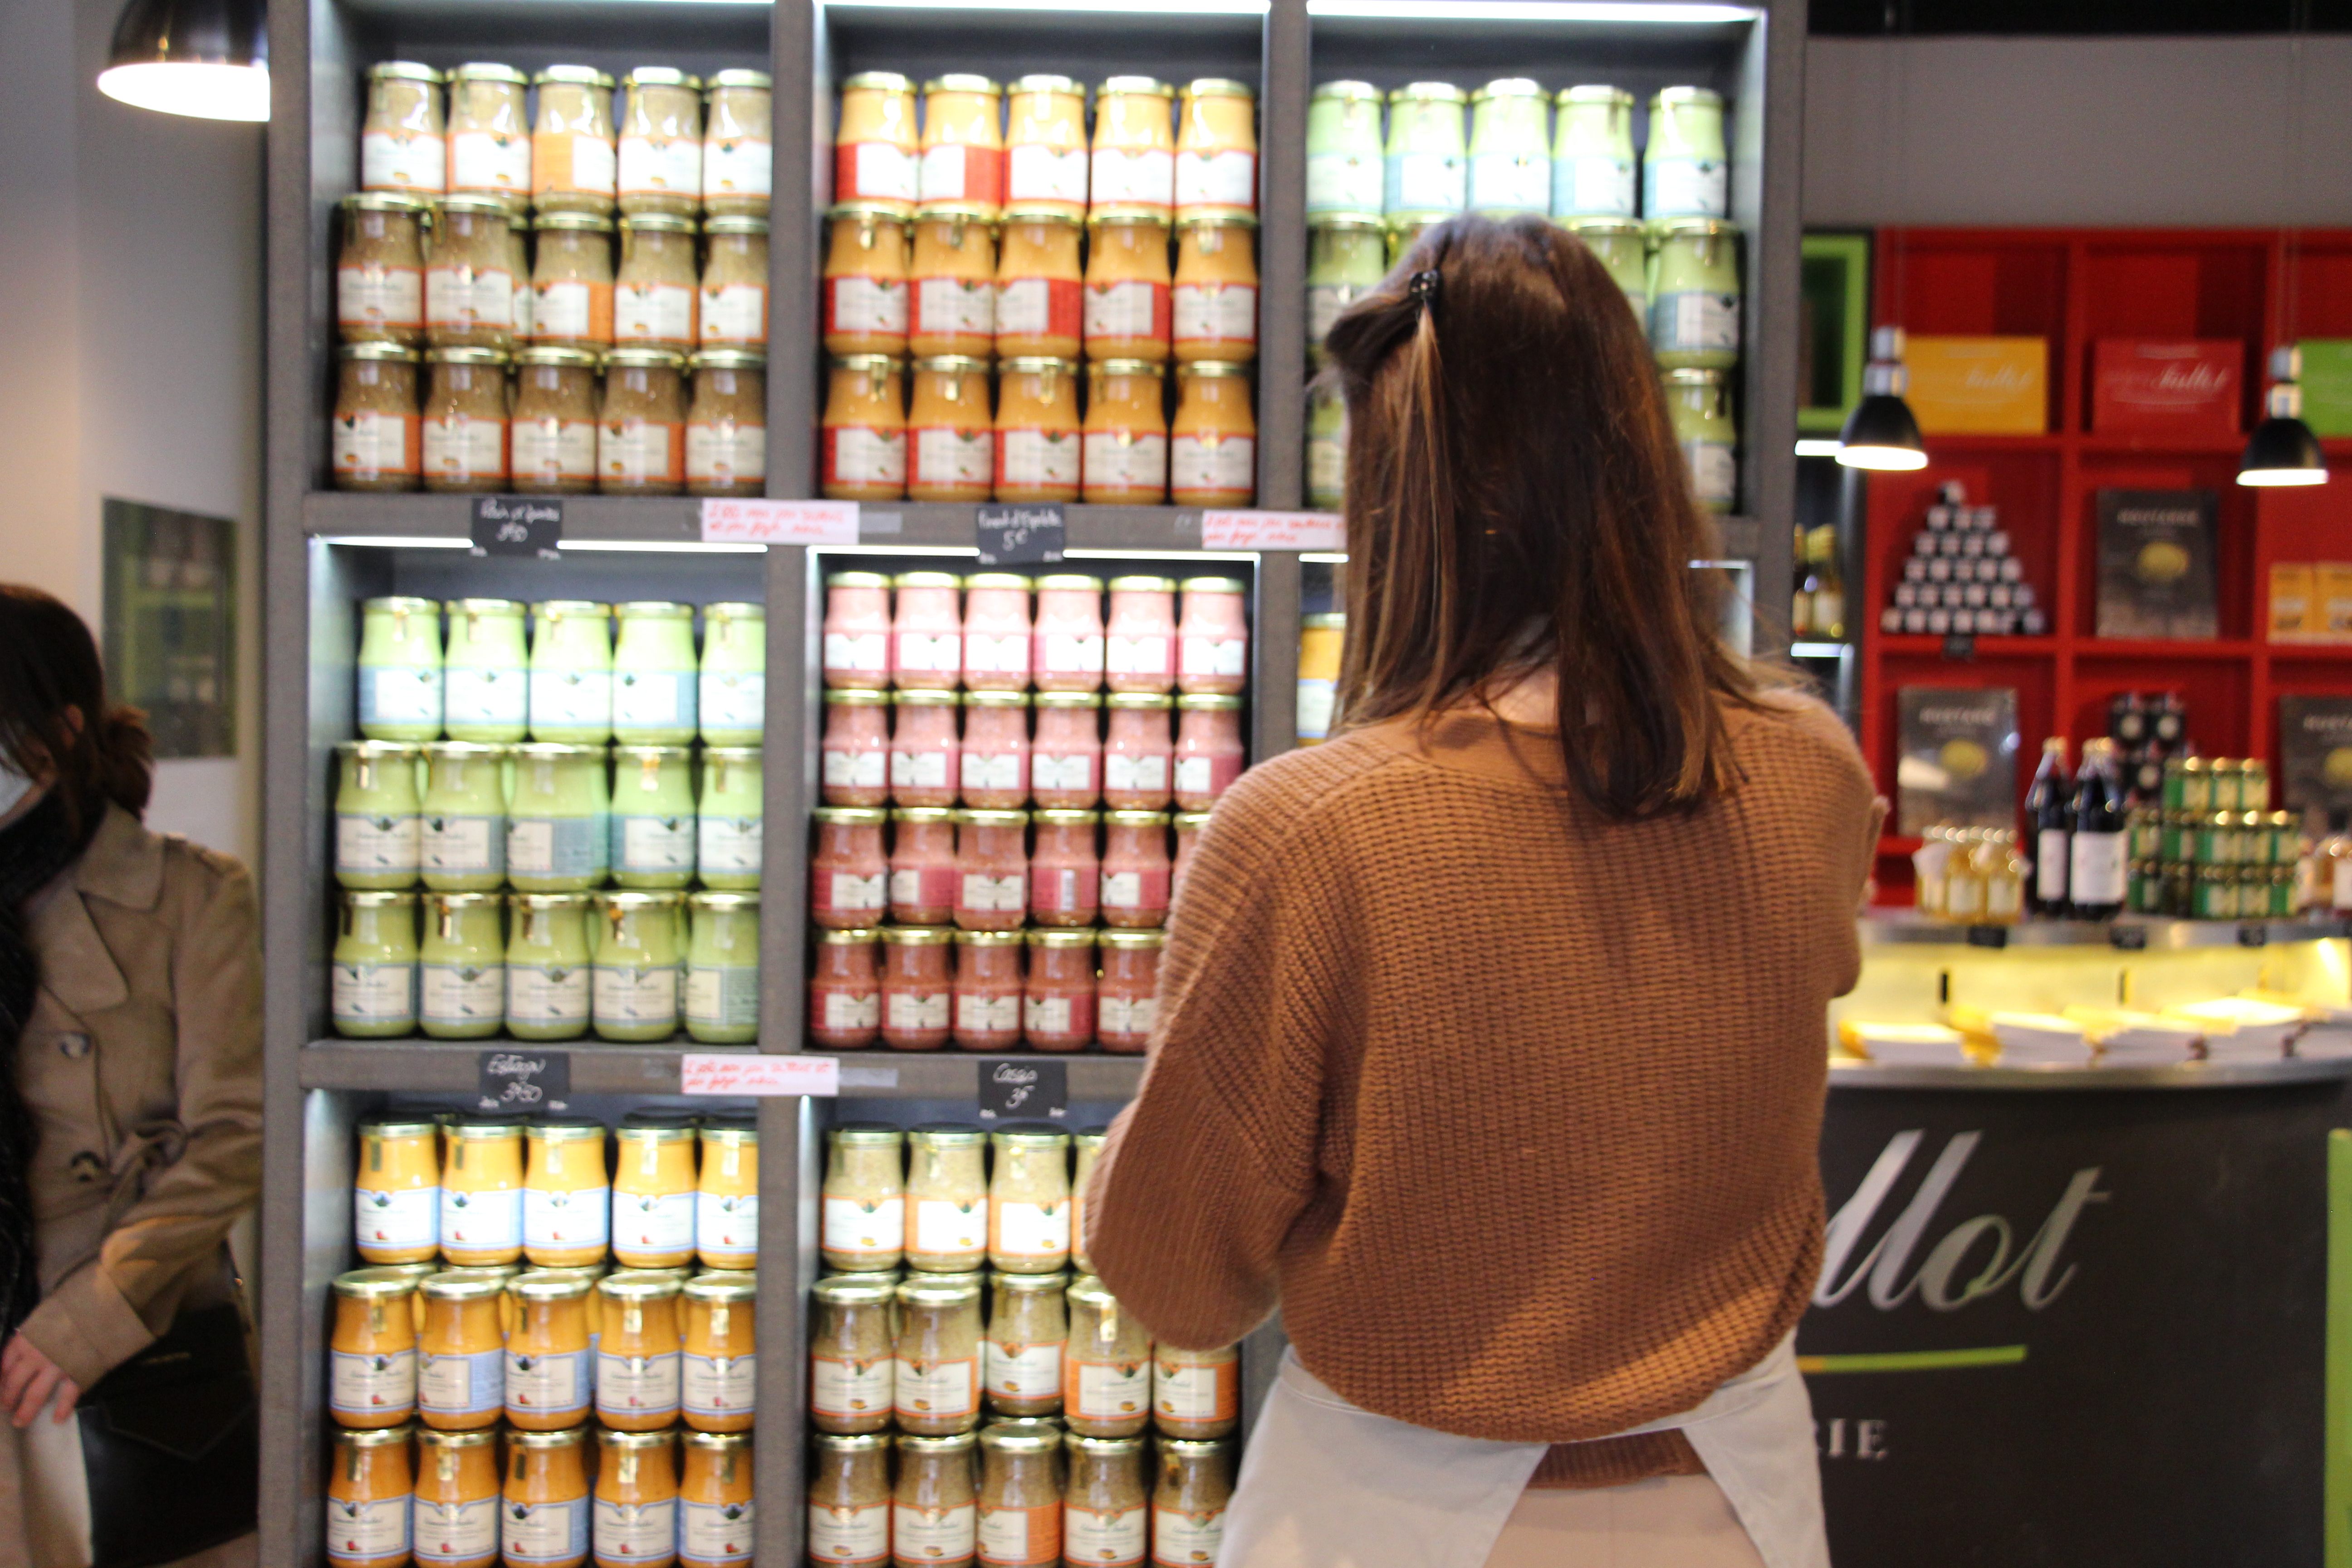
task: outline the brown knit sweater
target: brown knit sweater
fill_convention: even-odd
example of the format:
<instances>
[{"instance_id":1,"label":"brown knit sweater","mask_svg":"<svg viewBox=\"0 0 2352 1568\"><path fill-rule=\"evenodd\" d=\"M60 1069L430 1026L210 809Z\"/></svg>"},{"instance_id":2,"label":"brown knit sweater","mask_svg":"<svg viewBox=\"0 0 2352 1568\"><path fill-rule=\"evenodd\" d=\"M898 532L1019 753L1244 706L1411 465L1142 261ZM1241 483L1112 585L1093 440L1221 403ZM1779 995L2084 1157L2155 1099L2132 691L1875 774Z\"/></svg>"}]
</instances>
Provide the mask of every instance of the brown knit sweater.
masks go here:
<instances>
[{"instance_id":1,"label":"brown knit sweater","mask_svg":"<svg viewBox=\"0 0 2352 1568\"><path fill-rule=\"evenodd\" d=\"M1150 1064L1139 1097L1118 1120L1089 1190L1088 1244L1104 1280L1159 1336L1190 1348L1235 1342L1275 1310L1305 1364L1348 1400L1391 1417L1471 1436L1556 1444L1535 1484L1594 1487L1702 1468L1681 1434L1590 1441L1690 1407L1766 1354L1804 1310L1820 1265L1824 1209L1815 1154L1825 1086L1824 1006L1858 977L1855 915L1882 811L1855 746L1832 713L1790 696L1768 711L1729 710L1742 785L1693 815L1634 824L1609 823L1570 795L1551 737L1477 713L1373 727L1254 768L1221 801L1201 838L1170 926Z\"/></svg>"}]
</instances>

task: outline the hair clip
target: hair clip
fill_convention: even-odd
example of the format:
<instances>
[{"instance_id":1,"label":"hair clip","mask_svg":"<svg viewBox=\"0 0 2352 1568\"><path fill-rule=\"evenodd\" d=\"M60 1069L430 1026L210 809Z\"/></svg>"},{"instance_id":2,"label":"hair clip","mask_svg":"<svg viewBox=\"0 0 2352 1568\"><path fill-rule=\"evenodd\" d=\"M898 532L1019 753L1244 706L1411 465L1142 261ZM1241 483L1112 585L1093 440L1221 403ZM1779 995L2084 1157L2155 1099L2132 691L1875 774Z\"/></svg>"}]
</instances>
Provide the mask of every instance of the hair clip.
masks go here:
<instances>
[{"instance_id":1,"label":"hair clip","mask_svg":"<svg viewBox=\"0 0 2352 1568\"><path fill-rule=\"evenodd\" d=\"M1441 278L1440 272L1435 268L1414 272L1409 282L1409 295L1424 308L1433 310L1436 303Z\"/></svg>"}]
</instances>

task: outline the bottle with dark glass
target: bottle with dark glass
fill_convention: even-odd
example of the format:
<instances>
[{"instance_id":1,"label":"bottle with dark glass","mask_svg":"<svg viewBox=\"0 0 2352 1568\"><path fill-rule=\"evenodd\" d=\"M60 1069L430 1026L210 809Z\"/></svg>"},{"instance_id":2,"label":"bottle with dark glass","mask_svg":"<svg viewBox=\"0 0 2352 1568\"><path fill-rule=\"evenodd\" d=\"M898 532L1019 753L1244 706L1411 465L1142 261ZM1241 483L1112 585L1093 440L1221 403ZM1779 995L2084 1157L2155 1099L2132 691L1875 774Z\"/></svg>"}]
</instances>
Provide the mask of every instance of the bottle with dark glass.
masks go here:
<instances>
[{"instance_id":1,"label":"bottle with dark glass","mask_svg":"<svg viewBox=\"0 0 2352 1568\"><path fill-rule=\"evenodd\" d=\"M2110 699L2107 734L2116 743L2119 751L2128 754L2148 739L2150 724L2149 711L2137 692L2118 692Z\"/></svg>"},{"instance_id":2,"label":"bottle with dark glass","mask_svg":"<svg viewBox=\"0 0 2352 1568\"><path fill-rule=\"evenodd\" d=\"M2114 742L2101 737L2085 742L2072 806L2068 891L2071 911L2076 919L2100 921L2111 919L2122 910L2127 889L2126 823L2122 791L2114 767Z\"/></svg>"},{"instance_id":3,"label":"bottle with dark glass","mask_svg":"<svg viewBox=\"0 0 2352 1568\"><path fill-rule=\"evenodd\" d=\"M2027 830L2032 836L2033 871L2027 900L2029 912L2036 918L2061 919L2068 914L2071 831L2070 784L2065 737L2055 736L2045 739L2042 760L2033 776L2024 804Z\"/></svg>"},{"instance_id":4,"label":"bottle with dark glass","mask_svg":"<svg viewBox=\"0 0 2352 1568\"><path fill-rule=\"evenodd\" d=\"M2170 753L2184 743L2186 722L2185 706L2178 694L2167 692L2147 704L2149 738Z\"/></svg>"}]
</instances>

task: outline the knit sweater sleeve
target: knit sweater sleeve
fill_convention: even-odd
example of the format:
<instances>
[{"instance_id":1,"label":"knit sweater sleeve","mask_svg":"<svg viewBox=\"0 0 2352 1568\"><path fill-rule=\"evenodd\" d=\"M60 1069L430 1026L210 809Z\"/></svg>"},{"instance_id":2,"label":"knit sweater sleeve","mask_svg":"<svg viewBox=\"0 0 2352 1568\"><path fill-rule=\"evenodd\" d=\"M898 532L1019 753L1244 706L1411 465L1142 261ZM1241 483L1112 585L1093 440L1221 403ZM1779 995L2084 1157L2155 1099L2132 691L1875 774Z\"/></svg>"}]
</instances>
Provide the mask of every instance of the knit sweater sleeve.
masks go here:
<instances>
[{"instance_id":1,"label":"knit sweater sleeve","mask_svg":"<svg viewBox=\"0 0 2352 1568\"><path fill-rule=\"evenodd\" d=\"M1286 768L1258 769L1230 790L1202 833L1171 922L1159 983L1160 1011L1139 1096L1117 1119L1093 1174L1085 1210L1087 1245L1098 1273L1119 1300L1161 1339L1186 1348L1211 1348L1239 1341L1276 1307L1278 1256L1294 1222L1314 1194L1328 1043L1346 1024L1349 931L1339 858L1318 848L1307 796L1285 785Z\"/></svg>"}]
</instances>

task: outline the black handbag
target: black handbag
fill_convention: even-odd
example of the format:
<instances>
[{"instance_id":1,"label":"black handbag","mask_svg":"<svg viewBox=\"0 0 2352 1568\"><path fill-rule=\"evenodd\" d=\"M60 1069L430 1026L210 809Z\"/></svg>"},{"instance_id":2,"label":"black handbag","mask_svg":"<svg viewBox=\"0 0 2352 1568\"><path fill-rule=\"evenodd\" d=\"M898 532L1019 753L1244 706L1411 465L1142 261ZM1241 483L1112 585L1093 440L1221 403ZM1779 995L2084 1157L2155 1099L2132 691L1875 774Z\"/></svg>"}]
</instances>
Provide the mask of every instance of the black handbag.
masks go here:
<instances>
[{"instance_id":1,"label":"black handbag","mask_svg":"<svg viewBox=\"0 0 2352 1568\"><path fill-rule=\"evenodd\" d=\"M77 1409L92 1525L92 1568L152 1568L228 1542L255 1530L257 1521L258 1405L240 1310L232 1301L179 1315L167 1333L134 1358L114 1368L84 1394Z\"/></svg>"}]
</instances>

